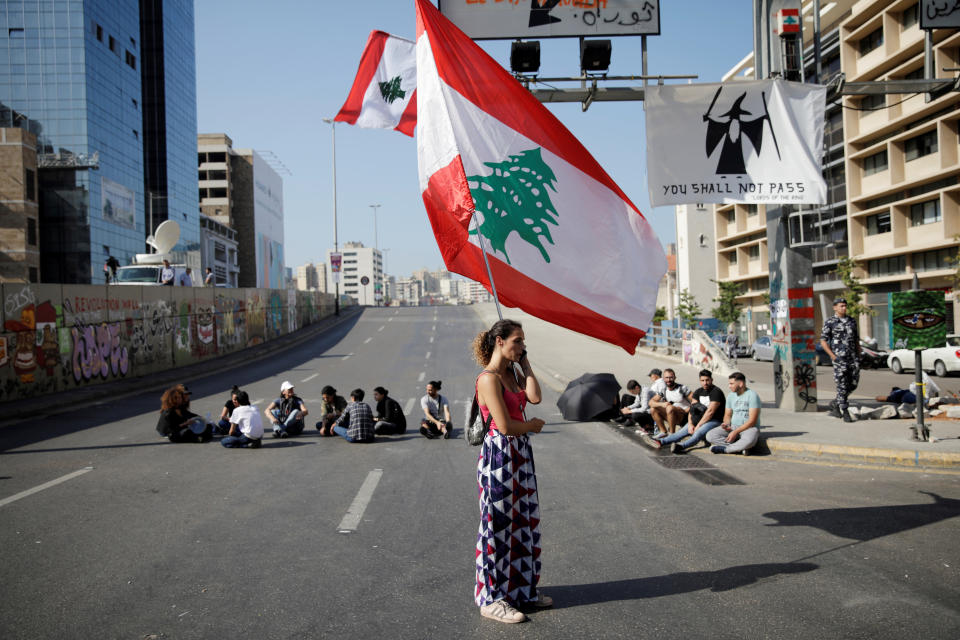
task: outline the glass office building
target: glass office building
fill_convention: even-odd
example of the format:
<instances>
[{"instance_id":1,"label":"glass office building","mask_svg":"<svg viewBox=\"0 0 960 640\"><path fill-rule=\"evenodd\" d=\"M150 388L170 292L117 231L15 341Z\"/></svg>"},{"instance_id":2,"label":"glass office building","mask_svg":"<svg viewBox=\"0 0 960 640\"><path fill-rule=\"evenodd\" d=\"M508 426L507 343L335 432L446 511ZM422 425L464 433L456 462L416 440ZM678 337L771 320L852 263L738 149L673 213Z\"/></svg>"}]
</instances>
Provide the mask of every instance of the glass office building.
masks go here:
<instances>
[{"instance_id":1,"label":"glass office building","mask_svg":"<svg viewBox=\"0 0 960 640\"><path fill-rule=\"evenodd\" d=\"M37 134L39 159L41 282L82 283L103 282L103 263L110 254L126 265L136 253L144 253L150 200L155 211L155 226L169 215L181 224L181 249L199 248L198 200L194 165L196 153L196 91L192 0L25 0L0 2L0 97L0 126L24 126ZM161 23L150 28L151 48L143 46L144 16L161 16ZM166 167L163 180L147 181L145 162ZM180 174L179 165L188 167L192 182L189 189L168 177ZM156 86L159 72L165 92L144 92L144 86Z\"/></svg>"}]
</instances>

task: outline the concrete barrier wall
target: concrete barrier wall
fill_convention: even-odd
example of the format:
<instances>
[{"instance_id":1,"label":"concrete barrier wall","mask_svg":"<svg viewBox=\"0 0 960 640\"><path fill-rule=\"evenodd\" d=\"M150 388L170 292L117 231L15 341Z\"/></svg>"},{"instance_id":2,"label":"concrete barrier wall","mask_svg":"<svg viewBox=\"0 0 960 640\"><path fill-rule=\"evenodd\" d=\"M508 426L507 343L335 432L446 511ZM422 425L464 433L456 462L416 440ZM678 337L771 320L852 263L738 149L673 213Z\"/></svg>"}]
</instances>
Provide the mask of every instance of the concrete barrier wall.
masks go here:
<instances>
[{"instance_id":1,"label":"concrete barrier wall","mask_svg":"<svg viewBox=\"0 0 960 640\"><path fill-rule=\"evenodd\" d=\"M52 393L126 377L136 377L242 350L298 330L335 313L333 294L287 290L33 284L5 284L0 287L3 303L0 315L0 402Z\"/></svg>"},{"instance_id":2,"label":"concrete barrier wall","mask_svg":"<svg viewBox=\"0 0 960 640\"><path fill-rule=\"evenodd\" d=\"M710 337L706 332L699 330L684 330L682 347L683 353L683 363L692 366L702 369L707 369L713 372L714 384L724 388L720 381L728 376L736 370L732 362L723 351Z\"/></svg>"}]
</instances>

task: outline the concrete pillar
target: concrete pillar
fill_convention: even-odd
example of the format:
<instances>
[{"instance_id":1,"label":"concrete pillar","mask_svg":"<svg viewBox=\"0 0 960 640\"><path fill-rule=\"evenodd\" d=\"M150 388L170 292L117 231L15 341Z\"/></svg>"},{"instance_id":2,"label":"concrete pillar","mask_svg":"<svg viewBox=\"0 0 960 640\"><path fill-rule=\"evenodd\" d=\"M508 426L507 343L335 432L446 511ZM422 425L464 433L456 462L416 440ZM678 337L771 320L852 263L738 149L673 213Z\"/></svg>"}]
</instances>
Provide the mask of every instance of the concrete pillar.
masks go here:
<instances>
[{"instance_id":1,"label":"concrete pillar","mask_svg":"<svg viewBox=\"0 0 960 640\"><path fill-rule=\"evenodd\" d=\"M820 334L814 323L813 272L809 249L789 248L788 223L781 207L767 206L767 231L770 283L772 340L774 347L773 365L776 395L775 400L777 408L796 412L817 411L817 399L815 349Z\"/></svg>"}]
</instances>

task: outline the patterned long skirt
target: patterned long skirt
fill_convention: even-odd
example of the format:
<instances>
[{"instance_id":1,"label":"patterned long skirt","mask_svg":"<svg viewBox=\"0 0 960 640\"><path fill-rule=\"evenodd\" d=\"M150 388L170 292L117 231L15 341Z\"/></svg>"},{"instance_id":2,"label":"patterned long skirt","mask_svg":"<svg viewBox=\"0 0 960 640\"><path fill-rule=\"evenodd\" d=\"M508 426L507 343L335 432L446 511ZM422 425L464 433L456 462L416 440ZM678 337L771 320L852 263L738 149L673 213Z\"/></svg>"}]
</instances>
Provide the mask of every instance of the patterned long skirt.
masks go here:
<instances>
[{"instance_id":1,"label":"patterned long skirt","mask_svg":"<svg viewBox=\"0 0 960 640\"><path fill-rule=\"evenodd\" d=\"M479 607L501 599L517 604L536 599L541 566L540 514L533 454L528 435L514 436L486 435L482 444L477 469L481 518L476 548L476 576L475 599Z\"/></svg>"}]
</instances>

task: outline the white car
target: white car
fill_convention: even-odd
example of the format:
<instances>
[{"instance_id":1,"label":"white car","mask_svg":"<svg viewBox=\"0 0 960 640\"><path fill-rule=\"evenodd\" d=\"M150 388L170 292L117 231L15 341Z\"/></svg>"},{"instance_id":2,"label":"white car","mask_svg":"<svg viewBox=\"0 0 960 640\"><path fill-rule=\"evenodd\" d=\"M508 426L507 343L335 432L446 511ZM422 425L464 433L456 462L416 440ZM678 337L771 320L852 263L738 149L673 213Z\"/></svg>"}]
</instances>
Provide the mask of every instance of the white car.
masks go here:
<instances>
[{"instance_id":1,"label":"white car","mask_svg":"<svg viewBox=\"0 0 960 640\"><path fill-rule=\"evenodd\" d=\"M946 343L944 347L931 348L922 350L922 368L927 371L932 370L938 377L943 377L951 372L960 371L960 335L949 335L946 339ZM890 352L887 361L888 365L892 372L898 374L915 368L915 352L908 349L897 349Z\"/></svg>"}]
</instances>

